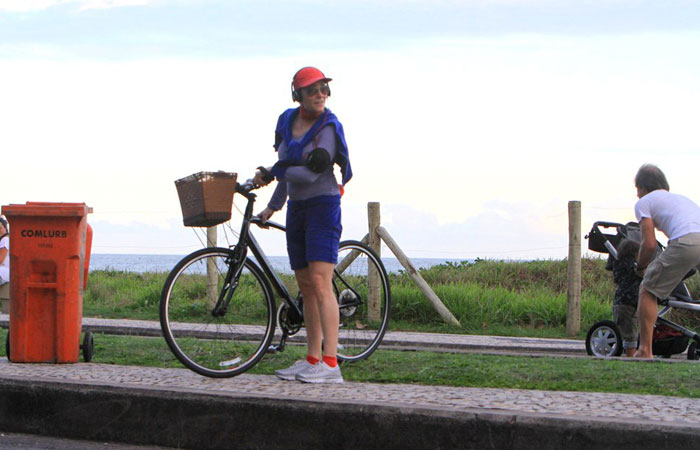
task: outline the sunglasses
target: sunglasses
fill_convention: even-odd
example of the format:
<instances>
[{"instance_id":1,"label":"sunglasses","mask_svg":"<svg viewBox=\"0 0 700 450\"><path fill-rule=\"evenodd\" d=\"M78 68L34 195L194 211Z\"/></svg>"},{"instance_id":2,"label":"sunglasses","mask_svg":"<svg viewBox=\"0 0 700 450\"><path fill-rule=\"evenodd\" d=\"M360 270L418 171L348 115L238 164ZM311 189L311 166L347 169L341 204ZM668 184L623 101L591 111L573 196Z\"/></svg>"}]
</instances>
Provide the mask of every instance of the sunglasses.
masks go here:
<instances>
[{"instance_id":1,"label":"sunglasses","mask_svg":"<svg viewBox=\"0 0 700 450\"><path fill-rule=\"evenodd\" d=\"M310 97L315 96L320 93L326 94L326 96L330 95L330 89L327 83L323 83L318 86L312 86L306 87L301 89L303 96Z\"/></svg>"}]
</instances>

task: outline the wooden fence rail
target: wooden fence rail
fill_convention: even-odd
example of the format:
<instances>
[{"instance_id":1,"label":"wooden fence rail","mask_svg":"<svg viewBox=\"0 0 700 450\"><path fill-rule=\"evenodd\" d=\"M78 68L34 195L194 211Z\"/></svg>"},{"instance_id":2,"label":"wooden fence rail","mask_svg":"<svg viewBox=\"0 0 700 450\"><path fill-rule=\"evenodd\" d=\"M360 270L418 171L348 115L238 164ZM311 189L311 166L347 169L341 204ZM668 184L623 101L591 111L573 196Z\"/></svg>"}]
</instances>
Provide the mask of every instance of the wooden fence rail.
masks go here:
<instances>
[{"instance_id":1,"label":"wooden fence rail","mask_svg":"<svg viewBox=\"0 0 700 450\"><path fill-rule=\"evenodd\" d=\"M371 201L368 205L368 218L369 232L367 236L369 246L381 257L381 242L383 241L403 266L413 281L419 288L431 304L436 311L445 322L452 325L460 326L459 322L443 303L423 278L407 256L385 228L381 226L380 215L380 203ZM379 276L370 269L369 278L369 314L371 318L373 314L379 317Z\"/></svg>"},{"instance_id":2,"label":"wooden fence rail","mask_svg":"<svg viewBox=\"0 0 700 450\"><path fill-rule=\"evenodd\" d=\"M394 254L405 269L411 278L421 290L436 311L446 323L460 327L460 322L454 316L445 306L440 299L430 287L415 267L396 242L390 235L386 229L380 226L377 230L378 234Z\"/></svg>"}]
</instances>

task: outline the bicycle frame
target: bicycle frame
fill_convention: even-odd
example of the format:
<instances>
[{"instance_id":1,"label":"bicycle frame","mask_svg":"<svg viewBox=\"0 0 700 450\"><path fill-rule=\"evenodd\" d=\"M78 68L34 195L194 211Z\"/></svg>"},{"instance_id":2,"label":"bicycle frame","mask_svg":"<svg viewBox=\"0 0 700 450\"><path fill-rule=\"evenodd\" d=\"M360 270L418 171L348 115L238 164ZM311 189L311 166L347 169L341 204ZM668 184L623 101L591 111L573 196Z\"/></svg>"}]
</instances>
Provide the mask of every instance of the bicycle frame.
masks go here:
<instances>
[{"instance_id":1,"label":"bicycle frame","mask_svg":"<svg viewBox=\"0 0 700 450\"><path fill-rule=\"evenodd\" d=\"M272 269L272 265L268 259L262 248L249 230L247 234L246 245L250 249L255 257L264 273L272 283L279 296L291 306L297 308L297 312L301 313L299 302L290 293L276 271ZM261 228L273 228L286 233L286 227L276 222L268 221L263 224L262 220L257 217L252 217L247 223L254 224ZM336 269L334 269L334 276L341 280L345 286L357 295L357 293L344 279L341 273ZM344 304L344 306L358 306L361 302L355 303Z\"/></svg>"},{"instance_id":2,"label":"bicycle frame","mask_svg":"<svg viewBox=\"0 0 700 450\"><path fill-rule=\"evenodd\" d=\"M231 299L236 286L231 284L233 280L237 280L243 268L244 262L250 249L266 277L280 298L292 308L301 316L303 316L299 302L295 301L278 274L272 269L272 265L258 242L250 231L250 225L254 224L262 228L273 228L284 232L286 229L283 225L270 221L263 223L259 217L253 217L253 208L257 195L252 193L249 185L238 185L235 191L247 198L247 202L240 230L238 243L233 247L234 259L225 279L225 286L220 295L215 311L222 310L225 314L225 307Z\"/></svg>"}]
</instances>

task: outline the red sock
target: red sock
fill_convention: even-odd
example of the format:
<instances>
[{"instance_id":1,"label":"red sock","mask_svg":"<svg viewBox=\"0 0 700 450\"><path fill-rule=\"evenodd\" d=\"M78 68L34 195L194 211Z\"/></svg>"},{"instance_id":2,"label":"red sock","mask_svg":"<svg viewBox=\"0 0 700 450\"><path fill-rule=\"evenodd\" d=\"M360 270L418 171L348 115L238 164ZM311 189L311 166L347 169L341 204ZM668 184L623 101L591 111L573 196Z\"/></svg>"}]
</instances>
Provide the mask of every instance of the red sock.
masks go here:
<instances>
[{"instance_id":1,"label":"red sock","mask_svg":"<svg viewBox=\"0 0 700 450\"><path fill-rule=\"evenodd\" d=\"M333 368L337 366L337 357L335 356L325 356L324 354L323 359L324 363L330 367Z\"/></svg>"},{"instance_id":2,"label":"red sock","mask_svg":"<svg viewBox=\"0 0 700 450\"><path fill-rule=\"evenodd\" d=\"M317 364L320 360L317 358L316 358L309 354L308 356L307 354L306 361L309 363L313 365Z\"/></svg>"}]
</instances>

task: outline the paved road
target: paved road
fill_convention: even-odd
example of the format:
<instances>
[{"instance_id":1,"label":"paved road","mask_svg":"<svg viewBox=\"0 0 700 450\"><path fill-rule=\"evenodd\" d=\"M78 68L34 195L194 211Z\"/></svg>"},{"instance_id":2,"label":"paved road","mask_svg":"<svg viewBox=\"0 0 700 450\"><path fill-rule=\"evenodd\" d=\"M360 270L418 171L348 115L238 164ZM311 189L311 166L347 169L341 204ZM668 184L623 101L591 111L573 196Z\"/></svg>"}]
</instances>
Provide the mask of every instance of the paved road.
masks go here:
<instances>
[{"instance_id":1,"label":"paved road","mask_svg":"<svg viewBox=\"0 0 700 450\"><path fill-rule=\"evenodd\" d=\"M106 442L97 442L49 437L39 436L29 434L7 433L0 432L0 449L5 450L13 450L17 449L28 450L170 450L170 447L143 446L139 446Z\"/></svg>"}]
</instances>

